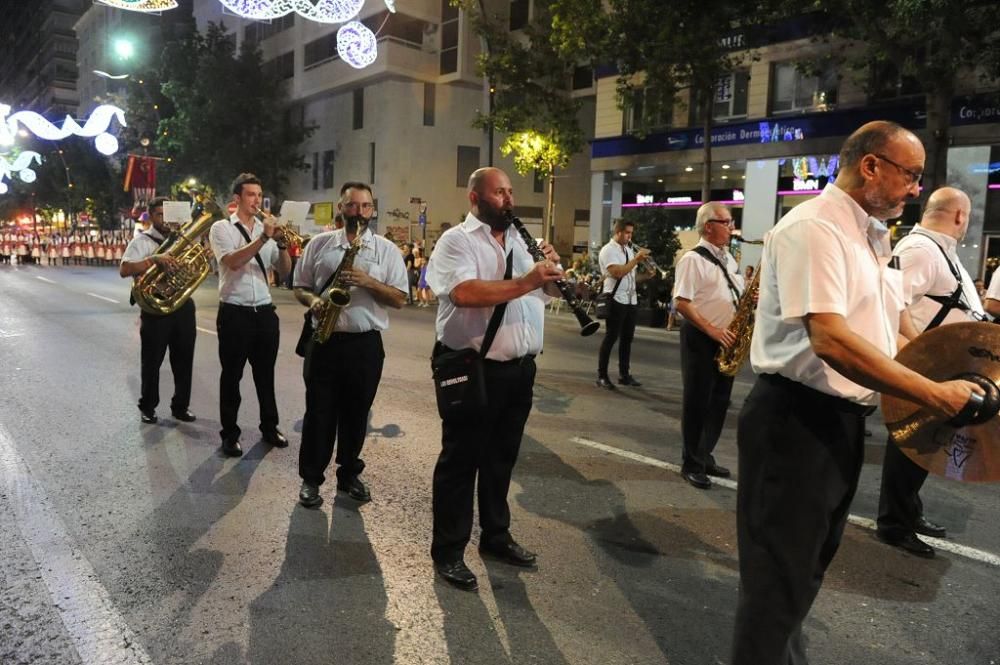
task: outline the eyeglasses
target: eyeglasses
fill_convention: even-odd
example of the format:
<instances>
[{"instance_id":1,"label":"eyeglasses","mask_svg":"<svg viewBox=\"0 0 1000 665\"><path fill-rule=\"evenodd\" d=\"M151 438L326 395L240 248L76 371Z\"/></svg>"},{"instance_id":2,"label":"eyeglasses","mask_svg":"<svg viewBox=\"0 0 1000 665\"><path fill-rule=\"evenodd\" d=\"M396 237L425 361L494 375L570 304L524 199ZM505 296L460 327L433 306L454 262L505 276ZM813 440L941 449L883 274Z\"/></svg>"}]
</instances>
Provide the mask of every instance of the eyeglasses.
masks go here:
<instances>
[{"instance_id":1,"label":"eyeglasses","mask_svg":"<svg viewBox=\"0 0 1000 665\"><path fill-rule=\"evenodd\" d=\"M726 225L730 228L735 228L735 224L733 219L707 219L706 223L712 222Z\"/></svg>"},{"instance_id":2,"label":"eyeglasses","mask_svg":"<svg viewBox=\"0 0 1000 665\"><path fill-rule=\"evenodd\" d=\"M351 209L359 208L359 207L363 210L374 210L374 204L370 202L359 203L355 202L349 202L344 204L344 208Z\"/></svg>"},{"instance_id":3,"label":"eyeglasses","mask_svg":"<svg viewBox=\"0 0 1000 665\"><path fill-rule=\"evenodd\" d=\"M874 154L874 156L894 166L909 176L909 185L915 184L919 184L923 176L923 174L911 170L888 158L880 154Z\"/></svg>"}]
</instances>

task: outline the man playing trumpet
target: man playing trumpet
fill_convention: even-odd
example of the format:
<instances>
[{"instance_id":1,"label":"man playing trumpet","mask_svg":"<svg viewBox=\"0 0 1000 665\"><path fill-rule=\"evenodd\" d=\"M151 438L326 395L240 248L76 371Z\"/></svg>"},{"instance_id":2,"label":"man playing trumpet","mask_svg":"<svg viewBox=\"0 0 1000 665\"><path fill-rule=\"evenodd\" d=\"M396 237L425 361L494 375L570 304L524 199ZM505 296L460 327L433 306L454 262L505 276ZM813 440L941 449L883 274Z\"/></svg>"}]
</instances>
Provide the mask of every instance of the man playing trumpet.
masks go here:
<instances>
[{"instance_id":1,"label":"man playing trumpet","mask_svg":"<svg viewBox=\"0 0 1000 665\"><path fill-rule=\"evenodd\" d=\"M219 263L219 288L220 302L217 319L220 364L222 368L220 379L220 411L222 450L228 456L242 456L240 441L241 430L237 421L241 400L240 384L247 361L251 366L260 409L260 429L264 441L276 447L287 447L288 441L278 428L279 419L274 390L274 370L279 344L279 322L270 294L266 266L272 266L282 277L290 271L291 262L286 245L274 241L277 225L273 217L267 216L260 222L257 218L263 197L261 181L252 173L242 173L232 183L232 194L238 210L228 218L215 222L210 232L211 247Z\"/></svg>"}]
</instances>

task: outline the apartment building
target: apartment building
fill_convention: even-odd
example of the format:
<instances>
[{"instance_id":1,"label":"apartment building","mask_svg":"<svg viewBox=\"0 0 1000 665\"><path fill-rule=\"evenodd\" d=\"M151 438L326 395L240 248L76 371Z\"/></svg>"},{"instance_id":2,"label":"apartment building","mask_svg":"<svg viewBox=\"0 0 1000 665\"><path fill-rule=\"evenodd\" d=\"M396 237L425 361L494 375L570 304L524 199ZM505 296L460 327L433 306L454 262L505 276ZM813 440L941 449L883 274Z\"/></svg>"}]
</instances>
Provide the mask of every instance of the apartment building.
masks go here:
<instances>
[{"instance_id":1,"label":"apartment building","mask_svg":"<svg viewBox=\"0 0 1000 665\"><path fill-rule=\"evenodd\" d=\"M845 136L866 121L882 118L897 121L927 140L925 103L915 82L887 76L877 85L867 85L852 73L831 67L817 75L804 73L798 65L839 46L815 41L816 27L807 21L794 20L772 27L768 43L752 43L752 35L735 32L721 37L746 64L718 83L715 93L711 178L712 199L729 202L746 238L759 238L791 207L817 193L836 174L837 154ZM591 147L591 245L603 243L610 221L632 206L661 206L682 225L692 225L696 208L700 205L704 138L701 121L689 96L674 105L673 112L652 121L656 128L643 139L631 132L642 107L622 110L616 102L616 75L613 69L598 72L596 87L595 138ZM964 265L974 274L990 274L1000 260L1000 97L996 86L986 89L976 75L962 81L952 108L952 145L948 154L949 183L964 189L973 199L973 213L966 241L960 249ZM897 230L900 234L919 219L919 205L909 206ZM760 254L752 248L744 248L743 263L754 263Z\"/></svg>"},{"instance_id":2,"label":"apartment building","mask_svg":"<svg viewBox=\"0 0 1000 665\"><path fill-rule=\"evenodd\" d=\"M396 0L396 13L389 13L382 1L369 0L358 18L377 34L378 58L365 69L354 69L338 57L336 43L337 25L313 22L293 14L268 22L253 22L225 12L218 0L196 0L193 13L201 31L209 21L222 23L240 39L259 43L268 67L276 68L287 81L288 96L299 119L318 128L303 147L310 170L293 175L287 198L312 202L316 225L327 223L344 180L361 180L373 183L378 205L377 225L381 233L391 229L396 240L426 237L432 242L446 225L459 223L468 209L466 186L470 172L491 162L511 173L519 217L540 237L546 196L541 179L516 174L512 161L499 155L502 136L496 135L491 146L487 132L471 127L477 111L488 107L488 90L475 68L481 45L465 14L445 0ZM588 156L584 151L557 177L554 243L566 255L572 246L586 248L590 224ZM587 75L574 93L583 99L582 127L594 127L594 78ZM493 0L487 5L510 18L514 27L522 25L529 7L524 1Z\"/></svg>"}]
</instances>

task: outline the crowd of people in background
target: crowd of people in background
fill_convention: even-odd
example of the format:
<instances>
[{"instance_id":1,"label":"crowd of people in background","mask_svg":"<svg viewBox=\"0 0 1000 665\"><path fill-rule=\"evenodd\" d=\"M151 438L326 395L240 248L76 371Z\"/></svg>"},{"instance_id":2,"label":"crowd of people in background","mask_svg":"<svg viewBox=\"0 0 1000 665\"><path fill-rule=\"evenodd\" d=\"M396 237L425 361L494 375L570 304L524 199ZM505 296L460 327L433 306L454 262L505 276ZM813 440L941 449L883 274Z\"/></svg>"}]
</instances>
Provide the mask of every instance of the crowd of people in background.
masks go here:
<instances>
[{"instance_id":1,"label":"crowd of people in background","mask_svg":"<svg viewBox=\"0 0 1000 665\"><path fill-rule=\"evenodd\" d=\"M119 264L129 239L123 230L82 233L54 233L14 232L8 231L0 232L0 264L30 264L46 266L89 265L107 266Z\"/></svg>"}]
</instances>

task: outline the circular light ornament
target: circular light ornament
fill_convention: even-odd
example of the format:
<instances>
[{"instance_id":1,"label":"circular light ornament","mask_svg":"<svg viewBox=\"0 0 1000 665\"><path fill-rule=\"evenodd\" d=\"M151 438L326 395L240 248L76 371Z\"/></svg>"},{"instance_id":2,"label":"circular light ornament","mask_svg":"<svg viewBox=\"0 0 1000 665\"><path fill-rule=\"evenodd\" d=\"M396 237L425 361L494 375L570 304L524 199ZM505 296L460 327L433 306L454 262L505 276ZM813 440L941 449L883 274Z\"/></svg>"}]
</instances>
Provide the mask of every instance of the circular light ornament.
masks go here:
<instances>
[{"instance_id":1,"label":"circular light ornament","mask_svg":"<svg viewBox=\"0 0 1000 665\"><path fill-rule=\"evenodd\" d=\"M105 155L112 155L118 150L119 146L118 142L115 136L107 133L102 133L95 138L95 146L98 151Z\"/></svg>"},{"instance_id":2,"label":"circular light ornament","mask_svg":"<svg viewBox=\"0 0 1000 665\"><path fill-rule=\"evenodd\" d=\"M354 68L360 69L371 65L377 57L377 47L376 36L368 27L357 21L352 21L339 28L337 35L337 50L341 59Z\"/></svg>"},{"instance_id":3,"label":"circular light ornament","mask_svg":"<svg viewBox=\"0 0 1000 665\"><path fill-rule=\"evenodd\" d=\"M25 169L19 172L19 176L22 181L26 183L31 183L35 181L37 176L33 170L29 169Z\"/></svg>"},{"instance_id":4,"label":"circular light ornament","mask_svg":"<svg viewBox=\"0 0 1000 665\"><path fill-rule=\"evenodd\" d=\"M97 0L102 4L121 9L142 12L155 12L164 11L176 8L178 5L175 0Z\"/></svg>"},{"instance_id":5,"label":"circular light ornament","mask_svg":"<svg viewBox=\"0 0 1000 665\"><path fill-rule=\"evenodd\" d=\"M294 11L304 18L323 23L344 23L358 14L364 4L364 0L219 0L227 9L242 17L257 20L265 20L278 18Z\"/></svg>"}]
</instances>

